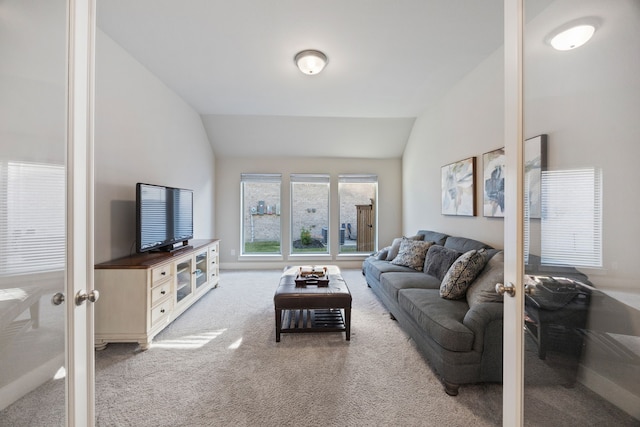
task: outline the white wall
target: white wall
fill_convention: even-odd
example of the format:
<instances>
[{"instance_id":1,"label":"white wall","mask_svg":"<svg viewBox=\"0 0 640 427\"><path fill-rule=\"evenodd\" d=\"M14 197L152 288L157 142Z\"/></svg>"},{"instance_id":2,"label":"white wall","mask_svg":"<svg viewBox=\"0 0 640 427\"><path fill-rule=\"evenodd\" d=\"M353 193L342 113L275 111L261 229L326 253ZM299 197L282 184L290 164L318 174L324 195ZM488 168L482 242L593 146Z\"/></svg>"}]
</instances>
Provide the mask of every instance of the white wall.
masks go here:
<instances>
[{"instance_id":1,"label":"white wall","mask_svg":"<svg viewBox=\"0 0 640 427\"><path fill-rule=\"evenodd\" d=\"M453 88L436 107L425 112L417 119L404 153L402 166L403 196L403 233L410 234L419 229L437 230L448 234L478 239L500 249L503 244L503 219L482 217L482 181L480 173L482 166L482 154L504 146L503 123L503 60L501 51L493 54ZM480 216L474 217L445 216L441 214L441 166L476 155L476 208Z\"/></svg>"},{"instance_id":2,"label":"white wall","mask_svg":"<svg viewBox=\"0 0 640 427\"><path fill-rule=\"evenodd\" d=\"M140 182L194 189L194 238L214 238L215 158L200 117L194 110L104 33L98 29L96 45L95 146L95 259L97 263L124 256L135 250L135 183Z\"/></svg>"},{"instance_id":3,"label":"white wall","mask_svg":"<svg viewBox=\"0 0 640 427\"><path fill-rule=\"evenodd\" d=\"M281 206L283 253L288 254L290 233L288 218L290 209L289 198L289 173L329 173L331 177L331 210L330 223L334 227L339 223L338 214L337 178L340 173L372 173L378 175L378 215L379 247L386 246L401 233L401 159L297 158L225 158L216 160L216 223L217 237L221 239L220 250L221 268L274 268L295 263L288 256L268 262L260 261L254 258L239 260L240 246L240 173L281 173L283 177ZM359 267L363 257L338 256L334 247L330 259L324 258L319 260L346 267ZM313 258L305 258L305 262L312 262ZM335 234L333 241L338 240ZM235 251L235 255L231 255L231 251Z\"/></svg>"}]
</instances>

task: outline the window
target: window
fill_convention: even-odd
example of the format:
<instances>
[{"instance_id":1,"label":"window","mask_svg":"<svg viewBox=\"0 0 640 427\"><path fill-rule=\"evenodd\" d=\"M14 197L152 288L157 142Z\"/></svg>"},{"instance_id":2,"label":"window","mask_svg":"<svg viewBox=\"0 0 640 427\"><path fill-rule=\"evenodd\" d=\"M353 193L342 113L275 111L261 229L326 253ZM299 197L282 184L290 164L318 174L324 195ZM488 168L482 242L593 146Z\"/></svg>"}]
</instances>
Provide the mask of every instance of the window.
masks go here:
<instances>
[{"instance_id":1,"label":"window","mask_svg":"<svg viewBox=\"0 0 640 427\"><path fill-rule=\"evenodd\" d=\"M4 255L0 259L0 275L11 275L38 272L63 270L65 265L65 230L66 226L65 169L63 165L16 162L1 162L0 168L0 250Z\"/></svg>"},{"instance_id":2,"label":"window","mask_svg":"<svg viewBox=\"0 0 640 427\"><path fill-rule=\"evenodd\" d=\"M328 250L330 238L329 227L329 192L330 176L326 174L291 174L291 254L328 254Z\"/></svg>"},{"instance_id":3,"label":"window","mask_svg":"<svg viewBox=\"0 0 640 427\"><path fill-rule=\"evenodd\" d=\"M593 168L583 169L548 171L543 171L542 180L541 259L542 264L579 266L597 268L602 266L602 182L600 170Z\"/></svg>"},{"instance_id":4,"label":"window","mask_svg":"<svg viewBox=\"0 0 640 427\"><path fill-rule=\"evenodd\" d=\"M340 240L339 253L369 253L376 250L377 234L376 218L377 176L369 174L345 174L339 176L339 194L340 210L339 214L340 226L339 236Z\"/></svg>"},{"instance_id":5,"label":"window","mask_svg":"<svg viewBox=\"0 0 640 427\"><path fill-rule=\"evenodd\" d=\"M281 174L241 174L241 201L242 223L241 227L242 241L242 255L266 255L281 254L281 218L280 214L281 188Z\"/></svg>"}]
</instances>

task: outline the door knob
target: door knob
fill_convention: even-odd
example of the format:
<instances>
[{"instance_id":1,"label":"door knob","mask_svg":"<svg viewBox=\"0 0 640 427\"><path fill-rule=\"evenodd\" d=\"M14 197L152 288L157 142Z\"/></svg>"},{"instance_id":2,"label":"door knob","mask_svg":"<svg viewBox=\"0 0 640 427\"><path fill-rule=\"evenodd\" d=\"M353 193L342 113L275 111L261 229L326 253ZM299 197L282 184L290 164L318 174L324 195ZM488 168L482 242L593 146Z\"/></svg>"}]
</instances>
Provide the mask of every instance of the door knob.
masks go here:
<instances>
[{"instance_id":1,"label":"door knob","mask_svg":"<svg viewBox=\"0 0 640 427\"><path fill-rule=\"evenodd\" d=\"M507 283L507 285L505 285L501 283L497 283L495 287L496 293L497 293L503 296L506 292L509 296L514 297L516 292L515 286L511 283Z\"/></svg>"},{"instance_id":2,"label":"door knob","mask_svg":"<svg viewBox=\"0 0 640 427\"><path fill-rule=\"evenodd\" d=\"M77 306L81 305L86 301L92 302L92 303L96 302L99 298L99 292L96 290L94 290L89 293L88 293L84 290L79 290L75 297L75 302Z\"/></svg>"},{"instance_id":3,"label":"door knob","mask_svg":"<svg viewBox=\"0 0 640 427\"><path fill-rule=\"evenodd\" d=\"M60 305L65 301L65 297L63 293L59 292L55 294L52 297L51 301L53 305Z\"/></svg>"}]
</instances>

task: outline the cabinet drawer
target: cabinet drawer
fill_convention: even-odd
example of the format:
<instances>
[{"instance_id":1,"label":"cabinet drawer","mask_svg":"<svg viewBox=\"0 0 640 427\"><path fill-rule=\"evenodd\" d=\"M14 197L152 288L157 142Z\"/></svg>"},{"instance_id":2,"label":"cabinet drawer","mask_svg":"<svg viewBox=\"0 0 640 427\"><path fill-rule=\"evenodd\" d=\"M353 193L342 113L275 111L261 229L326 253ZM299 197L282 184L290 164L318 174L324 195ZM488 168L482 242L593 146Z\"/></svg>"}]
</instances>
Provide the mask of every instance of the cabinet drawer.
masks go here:
<instances>
[{"instance_id":1,"label":"cabinet drawer","mask_svg":"<svg viewBox=\"0 0 640 427\"><path fill-rule=\"evenodd\" d=\"M151 314L151 326L155 325L157 322L161 320L170 313L172 304L172 300L170 299L160 304L156 307L152 309Z\"/></svg>"},{"instance_id":2,"label":"cabinet drawer","mask_svg":"<svg viewBox=\"0 0 640 427\"><path fill-rule=\"evenodd\" d=\"M151 305L154 305L163 298L169 295L171 291L171 282L169 281L155 287L151 289Z\"/></svg>"},{"instance_id":3,"label":"cabinet drawer","mask_svg":"<svg viewBox=\"0 0 640 427\"><path fill-rule=\"evenodd\" d=\"M152 282L155 283L167 278L171 277L171 266L172 265L169 264L162 266L153 269L152 272Z\"/></svg>"}]
</instances>

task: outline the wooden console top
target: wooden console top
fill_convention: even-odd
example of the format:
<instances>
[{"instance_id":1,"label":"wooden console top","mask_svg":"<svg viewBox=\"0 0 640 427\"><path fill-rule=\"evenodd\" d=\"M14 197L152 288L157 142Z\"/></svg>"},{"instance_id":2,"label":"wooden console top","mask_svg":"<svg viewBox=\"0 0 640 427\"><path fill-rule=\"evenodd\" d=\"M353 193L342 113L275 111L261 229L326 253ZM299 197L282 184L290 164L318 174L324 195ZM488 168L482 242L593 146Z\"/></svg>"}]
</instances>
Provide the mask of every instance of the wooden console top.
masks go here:
<instances>
[{"instance_id":1,"label":"wooden console top","mask_svg":"<svg viewBox=\"0 0 640 427\"><path fill-rule=\"evenodd\" d=\"M189 241L189 245L171 252L148 252L140 254L138 253L95 265L94 269L147 269L159 264L190 253L203 247L205 247L219 240L220 239L199 239Z\"/></svg>"}]
</instances>

